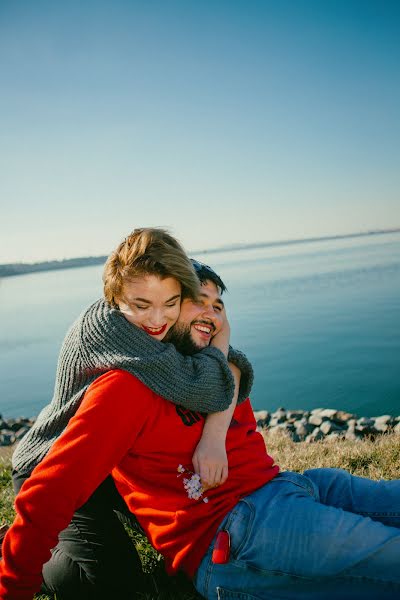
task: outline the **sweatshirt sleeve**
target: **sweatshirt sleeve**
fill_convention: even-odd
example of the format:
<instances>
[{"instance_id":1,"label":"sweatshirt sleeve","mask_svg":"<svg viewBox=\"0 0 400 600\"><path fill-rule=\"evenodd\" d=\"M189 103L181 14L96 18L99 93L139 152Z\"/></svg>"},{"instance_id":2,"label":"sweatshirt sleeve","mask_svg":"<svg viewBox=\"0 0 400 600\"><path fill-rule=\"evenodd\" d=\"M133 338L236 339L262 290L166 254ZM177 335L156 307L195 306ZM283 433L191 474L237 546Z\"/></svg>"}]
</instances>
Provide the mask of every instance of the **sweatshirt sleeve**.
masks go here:
<instances>
[{"instance_id":1,"label":"sweatshirt sleeve","mask_svg":"<svg viewBox=\"0 0 400 600\"><path fill-rule=\"evenodd\" d=\"M109 306L104 300L100 300L90 307L73 327L74 339L78 339L78 344L80 355L75 362L83 365L85 371L84 376L95 375L110 369L124 369L136 377L157 394L172 402L183 406L189 409L206 413L225 410L231 403L234 391L234 381L225 357L217 348L209 347L192 356L184 356L177 351L173 345L156 340L134 325L127 321L119 311ZM70 357L66 357L61 366L71 364ZM70 352L69 344L64 350ZM79 379L75 374L73 379Z\"/></svg>"},{"instance_id":2,"label":"sweatshirt sleeve","mask_svg":"<svg viewBox=\"0 0 400 600\"><path fill-rule=\"evenodd\" d=\"M244 353L229 346L228 361L236 365L240 369L241 373L239 392L237 404L238 405L245 401L250 395L250 394L254 379L254 375L253 368L250 362Z\"/></svg>"},{"instance_id":3,"label":"sweatshirt sleeve","mask_svg":"<svg viewBox=\"0 0 400 600\"><path fill-rule=\"evenodd\" d=\"M57 543L59 534L69 523L76 509L85 503L94 491L131 448L147 416L152 409L154 396L143 384L126 372L114 370L109 372L96 380L90 387L85 395L80 407L46 457L34 470L31 476L23 485L15 503L17 515L3 542L3 559L0 563L0 600L30 600L41 586L43 565L50 557L50 551ZM141 400L132 402L134 395ZM109 421L112 415L112 427Z\"/></svg>"}]
</instances>

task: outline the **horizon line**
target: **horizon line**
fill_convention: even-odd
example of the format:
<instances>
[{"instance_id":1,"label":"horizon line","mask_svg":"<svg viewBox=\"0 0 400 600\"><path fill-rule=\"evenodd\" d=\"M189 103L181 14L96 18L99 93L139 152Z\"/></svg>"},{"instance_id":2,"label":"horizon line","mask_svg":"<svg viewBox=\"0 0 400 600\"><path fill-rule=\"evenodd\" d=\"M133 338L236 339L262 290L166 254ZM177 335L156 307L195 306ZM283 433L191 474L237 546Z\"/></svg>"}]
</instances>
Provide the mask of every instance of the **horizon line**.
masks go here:
<instances>
[{"instance_id":1,"label":"horizon line","mask_svg":"<svg viewBox=\"0 0 400 600\"><path fill-rule=\"evenodd\" d=\"M186 251L189 254L214 254L228 251L253 249L265 247L272 247L326 241L341 239L345 239L375 235L383 235L393 233L400 233L400 227L394 228L372 230L342 234L337 234L322 236L316 236L305 238L299 238L285 239L273 241L263 241L247 243L245 242L225 245L208 249L199 249ZM52 259L30 262L0 263L0 267L21 266L35 266L58 263L68 263L81 260L97 260L106 259L108 255L89 255L85 256L59 259Z\"/></svg>"}]
</instances>

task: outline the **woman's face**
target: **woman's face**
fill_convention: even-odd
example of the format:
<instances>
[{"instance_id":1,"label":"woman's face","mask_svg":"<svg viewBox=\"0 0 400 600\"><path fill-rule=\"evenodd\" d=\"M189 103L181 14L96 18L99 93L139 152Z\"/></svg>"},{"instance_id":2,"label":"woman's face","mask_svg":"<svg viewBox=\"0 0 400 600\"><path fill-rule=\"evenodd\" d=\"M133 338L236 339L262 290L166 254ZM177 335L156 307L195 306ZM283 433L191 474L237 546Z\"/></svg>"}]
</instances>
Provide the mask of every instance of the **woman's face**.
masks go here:
<instances>
[{"instance_id":1,"label":"woman's face","mask_svg":"<svg viewBox=\"0 0 400 600\"><path fill-rule=\"evenodd\" d=\"M171 277L163 279L155 275L144 275L146 276L124 281L121 297L116 300L120 310L128 321L141 328L157 340L162 340L168 331L175 323L179 316L181 299L181 285L177 280Z\"/></svg>"}]
</instances>

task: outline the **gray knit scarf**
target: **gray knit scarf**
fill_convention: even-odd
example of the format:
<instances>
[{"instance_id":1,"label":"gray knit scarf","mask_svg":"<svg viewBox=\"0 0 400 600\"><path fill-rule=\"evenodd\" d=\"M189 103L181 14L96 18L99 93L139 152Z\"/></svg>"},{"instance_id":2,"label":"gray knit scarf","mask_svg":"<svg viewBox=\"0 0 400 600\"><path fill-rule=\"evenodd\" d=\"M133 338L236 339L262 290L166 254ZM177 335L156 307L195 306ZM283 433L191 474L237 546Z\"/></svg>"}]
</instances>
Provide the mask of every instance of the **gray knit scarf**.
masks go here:
<instances>
[{"instance_id":1,"label":"gray knit scarf","mask_svg":"<svg viewBox=\"0 0 400 600\"><path fill-rule=\"evenodd\" d=\"M189 409L207 413L225 410L231 402L234 388L233 378L224 355L217 348L209 347L192 356L182 356L173 345L156 340L139 328L127 321L120 311L112 307L102 298L93 304L75 321L63 341L58 362L53 399L40 413L34 425L21 441L13 455L13 466L19 473L29 473L44 457L77 410L87 388L95 379L111 369L123 369L132 374L152 390L166 399ZM253 379L252 367L246 357L240 352L231 349L228 359L238 366L242 372L239 401L243 401L249 394Z\"/></svg>"}]
</instances>

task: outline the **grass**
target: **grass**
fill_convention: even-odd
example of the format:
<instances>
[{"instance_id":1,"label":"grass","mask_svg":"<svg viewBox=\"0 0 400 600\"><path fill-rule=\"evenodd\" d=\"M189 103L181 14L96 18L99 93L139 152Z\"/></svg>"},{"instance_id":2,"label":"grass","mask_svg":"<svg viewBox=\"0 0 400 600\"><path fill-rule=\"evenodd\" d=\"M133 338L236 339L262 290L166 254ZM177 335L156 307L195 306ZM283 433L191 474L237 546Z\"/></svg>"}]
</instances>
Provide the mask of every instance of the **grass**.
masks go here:
<instances>
[{"instance_id":1,"label":"grass","mask_svg":"<svg viewBox=\"0 0 400 600\"><path fill-rule=\"evenodd\" d=\"M400 435L396 434L383 435L373 440L368 439L356 442L347 440L333 440L327 439L310 444L303 442L295 443L282 432L264 434L268 450L282 470L290 470L301 472L308 468L325 467L344 468L356 475L377 479L400 479ZM183 577L168 578L164 572L162 559L152 548L146 538L134 532L129 532L142 560L143 570L149 574L149 593L142 595L141 600L198 600L200 597L189 582ZM11 448L0 448L0 525L12 522L14 512L12 505L13 498L11 480ZM37 595L35 600L49 600L49 596Z\"/></svg>"}]
</instances>

